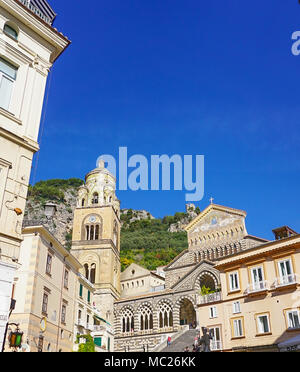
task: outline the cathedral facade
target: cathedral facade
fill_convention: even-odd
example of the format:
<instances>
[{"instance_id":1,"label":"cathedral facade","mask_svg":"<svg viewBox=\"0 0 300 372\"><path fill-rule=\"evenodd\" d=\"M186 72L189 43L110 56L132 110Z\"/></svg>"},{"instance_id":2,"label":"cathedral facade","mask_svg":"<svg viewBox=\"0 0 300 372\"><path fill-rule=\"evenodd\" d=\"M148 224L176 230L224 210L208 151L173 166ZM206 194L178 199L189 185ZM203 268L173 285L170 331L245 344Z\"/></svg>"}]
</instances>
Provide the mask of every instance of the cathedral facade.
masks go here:
<instances>
[{"instance_id":1,"label":"cathedral facade","mask_svg":"<svg viewBox=\"0 0 300 372\"><path fill-rule=\"evenodd\" d=\"M83 275L95 285L95 305L100 311L103 318L114 325L114 348L116 352L137 351L158 351L169 337L175 338L188 327L198 328L204 325L199 318L197 308L205 299L203 290L208 289L215 291L213 295L217 297L220 289L220 275L215 266L220 260L266 243L268 241L248 234L245 222L246 212L214 204L210 205L195 218L186 228L189 247L158 273L150 272L136 265L130 267L121 276L120 257L120 203L116 196L116 179L105 167L103 162L86 176L85 185L79 189L77 206L74 216L74 222L72 252L83 266Z\"/></svg>"},{"instance_id":2,"label":"cathedral facade","mask_svg":"<svg viewBox=\"0 0 300 372\"><path fill-rule=\"evenodd\" d=\"M115 320L115 351L160 351L170 336L173 340L188 328L199 328L207 326L199 318L198 305L207 299L203 290L208 289L215 291L212 296L217 300L221 289L220 274L215 267L216 263L223 259L266 243L265 239L248 235L245 224L246 212L218 205L211 204L190 223L186 228L189 244L189 248L183 252L164 268L165 276L165 288L160 287L132 297L122 297L115 302L114 310Z\"/></svg>"}]
</instances>

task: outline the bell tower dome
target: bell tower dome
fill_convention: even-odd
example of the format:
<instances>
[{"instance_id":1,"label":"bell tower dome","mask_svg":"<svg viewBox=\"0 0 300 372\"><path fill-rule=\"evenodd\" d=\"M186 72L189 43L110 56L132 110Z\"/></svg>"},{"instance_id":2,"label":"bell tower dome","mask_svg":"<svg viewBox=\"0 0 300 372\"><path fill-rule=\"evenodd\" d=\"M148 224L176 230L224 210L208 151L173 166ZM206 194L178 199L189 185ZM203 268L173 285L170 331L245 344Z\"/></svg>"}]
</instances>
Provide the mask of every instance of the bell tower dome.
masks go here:
<instances>
[{"instance_id":1,"label":"bell tower dome","mask_svg":"<svg viewBox=\"0 0 300 372\"><path fill-rule=\"evenodd\" d=\"M87 174L85 178L85 184L78 189L77 206L74 212L73 237L72 240L72 253L79 261L83 265L82 273L86 278L92 282L96 289L94 298L97 307L101 312L102 317L109 322L113 320L109 314L113 314L113 302L120 297L120 274L121 270L120 261L120 202L116 196L116 179L105 167L105 162L100 162L98 167Z\"/></svg>"}]
</instances>

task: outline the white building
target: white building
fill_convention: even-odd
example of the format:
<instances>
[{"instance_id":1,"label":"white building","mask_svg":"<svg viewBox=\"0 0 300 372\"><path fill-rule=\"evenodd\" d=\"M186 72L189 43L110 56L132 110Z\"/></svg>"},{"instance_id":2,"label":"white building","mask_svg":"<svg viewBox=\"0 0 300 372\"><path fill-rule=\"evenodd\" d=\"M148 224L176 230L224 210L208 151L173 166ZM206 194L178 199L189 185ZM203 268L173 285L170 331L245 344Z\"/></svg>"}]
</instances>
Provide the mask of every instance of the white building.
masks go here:
<instances>
[{"instance_id":1,"label":"white building","mask_svg":"<svg viewBox=\"0 0 300 372\"><path fill-rule=\"evenodd\" d=\"M0 0L0 305L0 352L10 306L14 274L18 264L20 246L22 239L22 225L33 155L39 150L38 137L45 90L48 75L52 65L69 44L69 40L51 26L56 15L45 0Z\"/></svg>"},{"instance_id":2,"label":"white building","mask_svg":"<svg viewBox=\"0 0 300 372\"><path fill-rule=\"evenodd\" d=\"M78 273L77 275L78 279L77 284L77 294L75 306L74 343L73 351L78 351L78 343L85 342L85 339L78 337L84 335L91 335L94 340L95 346L97 352L108 352L113 351L114 335L112 327L105 319L101 318L101 313L95 306L94 298L95 286L86 278L82 274Z\"/></svg>"}]
</instances>

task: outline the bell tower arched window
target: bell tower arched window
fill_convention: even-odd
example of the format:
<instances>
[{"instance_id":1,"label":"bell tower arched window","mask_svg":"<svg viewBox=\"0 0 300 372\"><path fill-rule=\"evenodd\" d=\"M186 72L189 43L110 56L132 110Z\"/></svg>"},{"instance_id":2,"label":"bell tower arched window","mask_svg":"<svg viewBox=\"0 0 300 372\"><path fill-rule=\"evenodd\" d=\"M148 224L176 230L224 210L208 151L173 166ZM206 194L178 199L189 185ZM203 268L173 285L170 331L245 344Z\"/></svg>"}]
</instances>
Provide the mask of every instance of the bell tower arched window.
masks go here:
<instances>
[{"instance_id":1,"label":"bell tower arched window","mask_svg":"<svg viewBox=\"0 0 300 372\"><path fill-rule=\"evenodd\" d=\"M113 240L114 244L118 249L118 226L116 220L114 223L113 236Z\"/></svg>"},{"instance_id":2,"label":"bell tower arched window","mask_svg":"<svg viewBox=\"0 0 300 372\"><path fill-rule=\"evenodd\" d=\"M83 240L90 241L97 241L101 239L102 235L102 228L103 224L102 219L99 215L88 215L83 222L82 227L82 235L81 239Z\"/></svg>"},{"instance_id":3,"label":"bell tower arched window","mask_svg":"<svg viewBox=\"0 0 300 372\"><path fill-rule=\"evenodd\" d=\"M95 205L99 204L99 194L98 193L94 193L93 196L92 200L92 204Z\"/></svg>"}]
</instances>

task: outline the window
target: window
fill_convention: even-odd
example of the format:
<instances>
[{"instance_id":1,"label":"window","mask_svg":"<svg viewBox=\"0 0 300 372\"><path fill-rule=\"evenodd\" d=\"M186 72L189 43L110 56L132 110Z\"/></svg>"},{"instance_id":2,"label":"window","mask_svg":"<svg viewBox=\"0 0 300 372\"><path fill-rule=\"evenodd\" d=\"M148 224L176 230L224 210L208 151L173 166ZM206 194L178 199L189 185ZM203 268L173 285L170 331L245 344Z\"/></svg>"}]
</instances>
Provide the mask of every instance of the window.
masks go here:
<instances>
[{"instance_id":1,"label":"window","mask_svg":"<svg viewBox=\"0 0 300 372\"><path fill-rule=\"evenodd\" d=\"M86 240L91 240L89 241L95 240L99 240L100 234L100 225L98 224L96 225L86 225Z\"/></svg>"},{"instance_id":2,"label":"window","mask_svg":"<svg viewBox=\"0 0 300 372\"><path fill-rule=\"evenodd\" d=\"M46 273L49 275L51 275L52 259L52 255L50 254L48 254L47 259L46 269Z\"/></svg>"},{"instance_id":3,"label":"window","mask_svg":"<svg viewBox=\"0 0 300 372\"><path fill-rule=\"evenodd\" d=\"M214 307L210 307L209 314L210 314L210 318L217 318L217 310L216 306L212 306Z\"/></svg>"},{"instance_id":4,"label":"window","mask_svg":"<svg viewBox=\"0 0 300 372\"><path fill-rule=\"evenodd\" d=\"M278 264L279 273L280 277L279 280L281 285L286 284L292 283L294 281L294 277L292 269L291 260L289 259L281 261Z\"/></svg>"},{"instance_id":5,"label":"window","mask_svg":"<svg viewBox=\"0 0 300 372\"><path fill-rule=\"evenodd\" d=\"M251 273L252 279L253 289L257 290L259 289L263 289L264 285L264 278L263 271L262 267L251 268Z\"/></svg>"},{"instance_id":6,"label":"window","mask_svg":"<svg viewBox=\"0 0 300 372\"><path fill-rule=\"evenodd\" d=\"M89 304L91 301L91 293L92 292L88 291L87 300Z\"/></svg>"},{"instance_id":7,"label":"window","mask_svg":"<svg viewBox=\"0 0 300 372\"><path fill-rule=\"evenodd\" d=\"M213 351L217 350L221 350L222 348L221 339L221 335L220 328L218 327L214 327L210 329L211 334L212 338L211 343L211 350Z\"/></svg>"},{"instance_id":8,"label":"window","mask_svg":"<svg viewBox=\"0 0 300 372\"><path fill-rule=\"evenodd\" d=\"M235 291L240 289L239 287L238 272L234 272L229 275L229 279L230 291Z\"/></svg>"},{"instance_id":9,"label":"window","mask_svg":"<svg viewBox=\"0 0 300 372\"><path fill-rule=\"evenodd\" d=\"M96 274L96 264L92 264L91 266L90 275L90 280L92 284L95 284Z\"/></svg>"},{"instance_id":10,"label":"window","mask_svg":"<svg viewBox=\"0 0 300 372\"><path fill-rule=\"evenodd\" d=\"M80 284L79 291L79 297L82 298L83 292L83 286L84 285Z\"/></svg>"},{"instance_id":11,"label":"window","mask_svg":"<svg viewBox=\"0 0 300 372\"><path fill-rule=\"evenodd\" d=\"M257 322L258 334L270 333L269 316L267 314L263 315L257 316Z\"/></svg>"},{"instance_id":12,"label":"window","mask_svg":"<svg viewBox=\"0 0 300 372\"><path fill-rule=\"evenodd\" d=\"M92 200L92 204L94 205L99 203L99 197L98 193L94 193L93 196Z\"/></svg>"},{"instance_id":13,"label":"window","mask_svg":"<svg viewBox=\"0 0 300 372\"><path fill-rule=\"evenodd\" d=\"M287 316L288 328L295 329L296 329L300 328L299 310L291 310L286 313Z\"/></svg>"},{"instance_id":14,"label":"window","mask_svg":"<svg viewBox=\"0 0 300 372\"><path fill-rule=\"evenodd\" d=\"M6 110L10 110L9 109L13 89L17 74L17 68L2 58L0 56L0 107Z\"/></svg>"},{"instance_id":15,"label":"window","mask_svg":"<svg viewBox=\"0 0 300 372\"><path fill-rule=\"evenodd\" d=\"M100 337L95 337L94 340L95 345L99 347L103 346L102 345L102 338Z\"/></svg>"},{"instance_id":16,"label":"window","mask_svg":"<svg viewBox=\"0 0 300 372\"><path fill-rule=\"evenodd\" d=\"M68 286L68 282L69 274L68 270L65 270L64 275L64 288L66 288L67 290Z\"/></svg>"},{"instance_id":17,"label":"window","mask_svg":"<svg viewBox=\"0 0 300 372\"><path fill-rule=\"evenodd\" d=\"M46 315L47 314L48 304L48 294L46 293L44 293L43 298L42 309L42 313Z\"/></svg>"},{"instance_id":18,"label":"window","mask_svg":"<svg viewBox=\"0 0 300 372\"><path fill-rule=\"evenodd\" d=\"M5 188L8 174L9 164L5 161L0 158L0 207L2 204L2 202ZM1 206L0 208L0 215L1 213Z\"/></svg>"},{"instance_id":19,"label":"window","mask_svg":"<svg viewBox=\"0 0 300 372\"><path fill-rule=\"evenodd\" d=\"M61 319L61 323L65 324L66 320L66 305L62 305Z\"/></svg>"},{"instance_id":20,"label":"window","mask_svg":"<svg viewBox=\"0 0 300 372\"><path fill-rule=\"evenodd\" d=\"M11 37L16 40L18 40L18 33L14 28L7 24L6 23L3 30L5 34Z\"/></svg>"},{"instance_id":21,"label":"window","mask_svg":"<svg viewBox=\"0 0 300 372\"><path fill-rule=\"evenodd\" d=\"M233 305L233 314L237 314L242 312L241 311L240 302L238 301L236 302L234 302Z\"/></svg>"},{"instance_id":22,"label":"window","mask_svg":"<svg viewBox=\"0 0 300 372\"><path fill-rule=\"evenodd\" d=\"M233 319L233 336L234 338L243 337L244 335L243 326L243 322L242 318L237 318L239 319Z\"/></svg>"}]
</instances>

